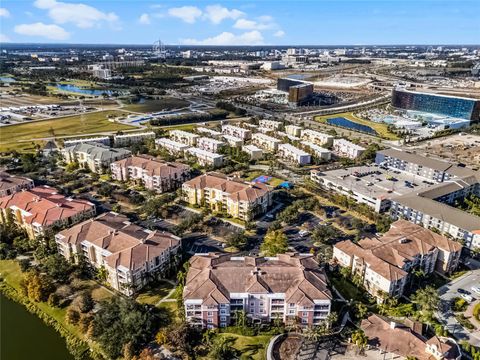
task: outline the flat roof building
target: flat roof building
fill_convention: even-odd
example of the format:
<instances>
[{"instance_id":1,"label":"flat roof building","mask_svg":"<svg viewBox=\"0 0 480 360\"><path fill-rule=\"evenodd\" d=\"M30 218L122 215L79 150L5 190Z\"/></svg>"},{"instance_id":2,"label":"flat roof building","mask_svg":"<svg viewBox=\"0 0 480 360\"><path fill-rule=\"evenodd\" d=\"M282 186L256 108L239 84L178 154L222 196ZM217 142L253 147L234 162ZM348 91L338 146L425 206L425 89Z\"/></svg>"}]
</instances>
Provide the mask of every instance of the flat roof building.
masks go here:
<instances>
[{"instance_id":1,"label":"flat roof building","mask_svg":"<svg viewBox=\"0 0 480 360\"><path fill-rule=\"evenodd\" d=\"M171 140L167 138L160 138L155 140L155 142L159 148L160 147L166 149L169 153L174 154L180 154L184 152L185 150L189 148L189 146L183 143Z\"/></svg>"},{"instance_id":2,"label":"flat roof building","mask_svg":"<svg viewBox=\"0 0 480 360\"><path fill-rule=\"evenodd\" d=\"M155 139L155 133L153 132L144 132L140 133L131 133L118 135L114 135L114 144L117 146L125 146L130 145L136 143L142 142L149 139Z\"/></svg>"},{"instance_id":3,"label":"flat roof building","mask_svg":"<svg viewBox=\"0 0 480 360\"><path fill-rule=\"evenodd\" d=\"M224 142L214 139L206 137L201 137L197 139L197 148L198 148L215 153L219 152L220 149L226 145Z\"/></svg>"},{"instance_id":4,"label":"flat roof building","mask_svg":"<svg viewBox=\"0 0 480 360\"><path fill-rule=\"evenodd\" d=\"M221 167L223 165L224 157L223 155L218 154L201 149L193 147L186 149L185 153L194 156L199 164L202 166L209 166L215 168Z\"/></svg>"},{"instance_id":5,"label":"flat roof building","mask_svg":"<svg viewBox=\"0 0 480 360\"><path fill-rule=\"evenodd\" d=\"M229 125L223 125L222 128L222 132L224 135L228 135L233 136L239 138L243 140L247 140L251 139L252 134L251 130L242 128L237 126Z\"/></svg>"},{"instance_id":6,"label":"flat roof building","mask_svg":"<svg viewBox=\"0 0 480 360\"><path fill-rule=\"evenodd\" d=\"M344 157L351 159L355 159L359 157L366 149L363 147L353 143L345 139L333 139L333 151L337 156Z\"/></svg>"},{"instance_id":7,"label":"flat roof building","mask_svg":"<svg viewBox=\"0 0 480 360\"><path fill-rule=\"evenodd\" d=\"M302 140L321 146L332 146L333 144L334 136L316 131L308 129L302 129L301 132L300 136Z\"/></svg>"},{"instance_id":8,"label":"flat roof building","mask_svg":"<svg viewBox=\"0 0 480 360\"><path fill-rule=\"evenodd\" d=\"M278 149L278 145L281 144L281 140L275 138L262 133L254 133L252 136L252 143L266 151L272 153L277 151Z\"/></svg>"},{"instance_id":9,"label":"flat roof building","mask_svg":"<svg viewBox=\"0 0 480 360\"><path fill-rule=\"evenodd\" d=\"M171 140L190 146L195 146L196 142L199 137L199 135L185 131L181 130L172 130L169 132Z\"/></svg>"},{"instance_id":10,"label":"flat roof building","mask_svg":"<svg viewBox=\"0 0 480 360\"><path fill-rule=\"evenodd\" d=\"M262 158L263 157L263 153L262 149L259 148L254 145L245 145L242 147L242 151L246 152L250 157L251 160L257 160Z\"/></svg>"},{"instance_id":11,"label":"flat roof building","mask_svg":"<svg viewBox=\"0 0 480 360\"><path fill-rule=\"evenodd\" d=\"M279 144L278 147L278 156L287 161L301 165L306 165L311 163L311 155L304 151L290 144Z\"/></svg>"},{"instance_id":12,"label":"flat roof building","mask_svg":"<svg viewBox=\"0 0 480 360\"><path fill-rule=\"evenodd\" d=\"M306 147L311 151L312 151L314 156L319 159L325 161L330 161L331 159L331 151L327 149L321 147L316 144L306 141L302 141L301 144Z\"/></svg>"}]
</instances>

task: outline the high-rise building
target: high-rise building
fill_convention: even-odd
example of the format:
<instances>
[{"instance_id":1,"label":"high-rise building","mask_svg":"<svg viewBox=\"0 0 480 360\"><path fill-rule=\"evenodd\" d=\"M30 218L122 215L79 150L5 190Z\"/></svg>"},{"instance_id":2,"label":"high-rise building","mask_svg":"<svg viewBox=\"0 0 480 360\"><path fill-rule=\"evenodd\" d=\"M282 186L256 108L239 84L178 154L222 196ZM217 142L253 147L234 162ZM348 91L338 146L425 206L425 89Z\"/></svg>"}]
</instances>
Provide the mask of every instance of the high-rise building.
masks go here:
<instances>
[{"instance_id":1,"label":"high-rise building","mask_svg":"<svg viewBox=\"0 0 480 360\"><path fill-rule=\"evenodd\" d=\"M450 117L466 119L476 122L480 121L480 100L470 98L450 96L429 93L425 93L408 90L403 87L398 87L393 89L392 94L392 99L391 103L393 107L402 109L419 111L448 116Z\"/></svg>"}]
</instances>

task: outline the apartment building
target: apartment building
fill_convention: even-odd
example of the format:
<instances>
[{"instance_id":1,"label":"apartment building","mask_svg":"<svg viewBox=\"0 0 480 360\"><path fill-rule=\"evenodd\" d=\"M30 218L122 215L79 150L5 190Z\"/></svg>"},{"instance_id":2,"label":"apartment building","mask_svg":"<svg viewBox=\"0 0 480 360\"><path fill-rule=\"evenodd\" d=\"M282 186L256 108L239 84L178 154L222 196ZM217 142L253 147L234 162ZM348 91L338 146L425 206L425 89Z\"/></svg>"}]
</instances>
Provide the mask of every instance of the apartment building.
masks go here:
<instances>
[{"instance_id":1,"label":"apartment building","mask_svg":"<svg viewBox=\"0 0 480 360\"><path fill-rule=\"evenodd\" d=\"M57 189L46 186L38 186L27 190L23 190L0 198L0 222L5 223L12 222L25 230L31 239L49 232L56 228L61 228L68 226L95 215L95 208L94 204L85 200L66 197L58 193Z\"/></svg>"},{"instance_id":2,"label":"apartment building","mask_svg":"<svg viewBox=\"0 0 480 360\"><path fill-rule=\"evenodd\" d=\"M156 146L164 149L171 154L177 155L182 154L183 154L185 150L189 148L189 146L179 142L166 138L160 138L155 140Z\"/></svg>"},{"instance_id":3,"label":"apartment building","mask_svg":"<svg viewBox=\"0 0 480 360\"><path fill-rule=\"evenodd\" d=\"M376 314L372 314L366 319L362 320L360 327L364 332L368 339L368 345L372 347L381 349L382 353L388 354L392 354L391 358L414 358L420 360L459 360L463 357L460 347L455 340L445 337L434 336L430 338L423 337L422 326L418 326L416 322L407 319L406 324L401 323L397 323L393 320Z\"/></svg>"},{"instance_id":4,"label":"apartment building","mask_svg":"<svg viewBox=\"0 0 480 360\"><path fill-rule=\"evenodd\" d=\"M241 139L245 141L251 139L252 134L251 130L231 125L223 125L222 128L222 132L224 135L228 135L236 137Z\"/></svg>"},{"instance_id":5,"label":"apartment building","mask_svg":"<svg viewBox=\"0 0 480 360\"><path fill-rule=\"evenodd\" d=\"M227 143L230 147L240 147L243 145L244 141L240 138L234 136L228 135L223 135L222 137Z\"/></svg>"},{"instance_id":6,"label":"apartment building","mask_svg":"<svg viewBox=\"0 0 480 360\"><path fill-rule=\"evenodd\" d=\"M293 145L284 143L286 144L279 144L277 153L279 157L289 162L295 163L299 165L306 165L311 163L311 155L300 149L293 146Z\"/></svg>"},{"instance_id":7,"label":"apartment building","mask_svg":"<svg viewBox=\"0 0 480 360\"><path fill-rule=\"evenodd\" d=\"M193 147L186 149L185 153L194 156L199 164L202 166L206 166L210 167L217 168L222 166L224 161L224 156L216 153Z\"/></svg>"},{"instance_id":8,"label":"apartment building","mask_svg":"<svg viewBox=\"0 0 480 360\"><path fill-rule=\"evenodd\" d=\"M22 190L28 190L34 187L34 183L33 180L26 177L17 176L15 175L11 175L5 172L0 171L0 197L4 197L13 194Z\"/></svg>"},{"instance_id":9,"label":"apartment building","mask_svg":"<svg viewBox=\"0 0 480 360\"><path fill-rule=\"evenodd\" d=\"M300 136L302 140L308 142L321 146L332 146L333 144L334 136L308 129L303 129L305 130L301 130L301 134Z\"/></svg>"},{"instance_id":10,"label":"apartment building","mask_svg":"<svg viewBox=\"0 0 480 360\"><path fill-rule=\"evenodd\" d=\"M302 128L303 127L292 125L288 125L286 126L285 127L285 133L288 135L298 138L301 136Z\"/></svg>"},{"instance_id":11,"label":"apartment building","mask_svg":"<svg viewBox=\"0 0 480 360\"><path fill-rule=\"evenodd\" d=\"M111 139L108 135L103 137L99 137L81 138L64 140L63 144L64 146L65 147L75 145L81 143L93 143L102 144L106 146L110 146L111 144Z\"/></svg>"},{"instance_id":12,"label":"apartment building","mask_svg":"<svg viewBox=\"0 0 480 360\"><path fill-rule=\"evenodd\" d=\"M176 256L181 246L181 239L167 232L153 231L146 229L131 223L126 216L111 212L78 224L55 235L58 252L68 260L76 262L79 256L83 256L93 267L106 269L108 274L107 281L108 285L120 292L128 296L132 295L148 283L149 279L161 279L166 270L177 261Z\"/></svg>"},{"instance_id":13,"label":"apartment building","mask_svg":"<svg viewBox=\"0 0 480 360\"><path fill-rule=\"evenodd\" d=\"M331 159L331 151L327 149L321 147L314 143L307 141L302 141L301 144L309 149L313 154L316 158L325 161L330 161Z\"/></svg>"},{"instance_id":14,"label":"apartment building","mask_svg":"<svg viewBox=\"0 0 480 360\"><path fill-rule=\"evenodd\" d=\"M456 207L456 200L465 198L469 194L473 194L480 195L480 174L459 178L455 178L430 187L422 191L409 193L392 199L390 214L393 219L397 219L401 218L406 219L416 224L420 224L427 228L432 228L437 230L442 233L450 234L454 238L464 242L465 247L472 249L480 247L480 217L460 209Z\"/></svg>"},{"instance_id":15,"label":"apartment building","mask_svg":"<svg viewBox=\"0 0 480 360\"><path fill-rule=\"evenodd\" d=\"M144 132L140 133L131 133L119 135L114 135L114 142L115 146L127 146L132 144L139 143L143 142L149 139L155 139L155 133L153 132Z\"/></svg>"},{"instance_id":16,"label":"apartment building","mask_svg":"<svg viewBox=\"0 0 480 360\"><path fill-rule=\"evenodd\" d=\"M224 147L227 145L223 142L212 138L205 137L201 137L197 139L197 143L196 147L210 152L217 153Z\"/></svg>"},{"instance_id":17,"label":"apartment building","mask_svg":"<svg viewBox=\"0 0 480 360\"><path fill-rule=\"evenodd\" d=\"M278 149L279 144L281 144L281 140L275 138L262 133L254 133L252 137L252 143L257 146L268 152L273 153L275 153Z\"/></svg>"},{"instance_id":18,"label":"apartment building","mask_svg":"<svg viewBox=\"0 0 480 360\"><path fill-rule=\"evenodd\" d=\"M358 158L366 149L345 139L333 139L333 151L337 156L349 158L354 159Z\"/></svg>"},{"instance_id":19,"label":"apartment building","mask_svg":"<svg viewBox=\"0 0 480 360\"><path fill-rule=\"evenodd\" d=\"M205 206L216 212L224 212L233 217L247 221L255 217L256 215L264 213L272 203L272 197L271 188L267 185L260 183L247 183L235 178L230 178L221 174L213 173L207 173L184 183L182 189L185 195L183 200L193 205Z\"/></svg>"},{"instance_id":20,"label":"apartment building","mask_svg":"<svg viewBox=\"0 0 480 360\"><path fill-rule=\"evenodd\" d=\"M311 254L286 253L267 258L208 253L210 254L197 254L191 258L183 295L186 319L193 325L211 329L230 325L237 311L244 311L252 321L269 322L280 318L285 324L295 323L298 318L303 326L315 326L325 321L330 313L332 296L327 286L327 279L323 270L319 268Z\"/></svg>"},{"instance_id":21,"label":"apartment building","mask_svg":"<svg viewBox=\"0 0 480 360\"><path fill-rule=\"evenodd\" d=\"M190 146L191 147L196 145L197 140L200 136L196 134L181 130L173 130L169 132L171 140Z\"/></svg>"},{"instance_id":22,"label":"apartment building","mask_svg":"<svg viewBox=\"0 0 480 360\"><path fill-rule=\"evenodd\" d=\"M80 167L89 169L93 172L98 173L102 173L109 169L112 162L125 158L131 155L131 151L120 148L111 148L95 143L80 143L75 145L66 147L62 149L62 155L66 163L71 163L75 162L79 164Z\"/></svg>"},{"instance_id":23,"label":"apartment building","mask_svg":"<svg viewBox=\"0 0 480 360\"><path fill-rule=\"evenodd\" d=\"M218 131L213 130L208 128L202 127L198 127L197 126L196 131L202 134L205 134L218 139L219 138L222 136L222 133Z\"/></svg>"},{"instance_id":24,"label":"apartment building","mask_svg":"<svg viewBox=\"0 0 480 360\"><path fill-rule=\"evenodd\" d=\"M436 271L442 273L451 273L458 267L462 245L458 242L449 239L420 226L404 220L399 220L392 224L390 230L380 237L364 238L356 244L349 240L340 242L334 245L333 258L340 266L350 268L352 273L362 278L364 286L371 295L380 299L384 294L394 297L399 297L403 294L411 272L415 269L421 269L426 275Z\"/></svg>"},{"instance_id":25,"label":"apartment building","mask_svg":"<svg viewBox=\"0 0 480 360\"><path fill-rule=\"evenodd\" d=\"M251 160L258 160L262 158L263 157L263 153L262 149L259 148L254 145L244 145L241 150L249 155Z\"/></svg>"},{"instance_id":26,"label":"apartment building","mask_svg":"<svg viewBox=\"0 0 480 360\"><path fill-rule=\"evenodd\" d=\"M156 191L160 193L175 190L190 177L190 167L183 164L172 162L165 162L155 158L143 155L144 156L134 156L120 160L111 164L111 174L113 179L119 181L129 181L131 180L138 181L148 189Z\"/></svg>"},{"instance_id":27,"label":"apartment building","mask_svg":"<svg viewBox=\"0 0 480 360\"><path fill-rule=\"evenodd\" d=\"M444 161L434 159L430 157L425 157L408 151L391 148L377 152L375 162L379 165L392 169L408 173L439 183L458 177L467 176L472 174L472 170Z\"/></svg>"},{"instance_id":28,"label":"apartment building","mask_svg":"<svg viewBox=\"0 0 480 360\"><path fill-rule=\"evenodd\" d=\"M275 131L279 129L282 125L282 122L271 120L260 120L259 123L259 127L262 128L267 129L270 131Z\"/></svg>"}]
</instances>

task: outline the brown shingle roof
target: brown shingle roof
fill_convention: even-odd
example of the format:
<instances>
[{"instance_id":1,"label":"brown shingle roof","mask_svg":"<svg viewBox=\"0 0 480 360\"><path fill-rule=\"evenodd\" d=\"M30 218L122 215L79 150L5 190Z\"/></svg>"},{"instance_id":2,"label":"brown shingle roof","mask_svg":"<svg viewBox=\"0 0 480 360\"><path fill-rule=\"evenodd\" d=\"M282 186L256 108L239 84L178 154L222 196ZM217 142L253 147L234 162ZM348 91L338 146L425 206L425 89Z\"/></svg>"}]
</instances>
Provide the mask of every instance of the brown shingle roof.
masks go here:
<instances>
[{"instance_id":1,"label":"brown shingle roof","mask_svg":"<svg viewBox=\"0 0 480 360\"><path fill-rule=\"evenodd\" d=\"M134 156L117 161L113 163L114 165L127 168L130 167L135 167L143 169L149 176L153 176L168 177L175 173L187 171L189 168L189 166L180 163L170 162L166 162L156 159L156 158L143 155L144 156Z\"/></svg>"},{"instance_id":2,"label":"brown shingle roof","mask_svg":"<svg viewBox=\"0 0 480 360\"><path fill-rule=\"evenodd\" d=\"M0 198L0 208L4 209L16 207L31 214L24 217L25 222L30 224L37 223L43 226L48 226L60 220L72 217L82 212L94 209L94 205L86 200L68 198L58 193L56 189L46 186L39 186L31 189L22 191L11 195Z\"/></svg>"},{"instance_id":3,"label":"brown shingle roof","mask_svg":"<svg viewBox=\"0 0 480 360\"><path fill-rule=\"evenodd\" d=\"M280 255L276 258L235 257L228 254L222 255L210 254L208 255L195 255L190 261L190 266L184 291L184 299L202 299L204 303L212 301L212 294L219 292L223 296L222 301L227 302L231 293L285 293L285 300L291 302L302 302L312 304L314 300L331 299L331 294L327 287L327 280L323 271L318 268L317 264L310 255L286 254Z\"/></svg>"},{"instance_id":4,"label":"brown shingle roof","mask_svg":"<svg viewBox=\"0 0 480 360\"><path fill-rule=\"evenodd\" d=\"M129 222L126 216L114 213L105 213L94 219L91 219L60 232L63 237L60 241L77 245L83 241L87 241L111 253L105 259L110 266L115 268L119 266L123 266L131 270L135 270L142 267L146 261L150 261L159 256L167 249L178 246L181 239L169 233L154 231L149 231L142 228Z\"/></svg>"},{"instance_id":5,"label":"brown shingle roof","mask_svg":"<svg viewBox=\"0 0 480 360\"><path fill-rule=\"evenodd\" d=\"M223 175L215 173L206 173L208 174L201 175L184 183L188 187L199 189L203 189L207 188L219 190L225 193L227 193L230 198L235 201L244 201L253 202L258 198L263 196L271 190L269 186L262 183L246 183L236 179L229 179Z\"/></svg>"}]
</instances>

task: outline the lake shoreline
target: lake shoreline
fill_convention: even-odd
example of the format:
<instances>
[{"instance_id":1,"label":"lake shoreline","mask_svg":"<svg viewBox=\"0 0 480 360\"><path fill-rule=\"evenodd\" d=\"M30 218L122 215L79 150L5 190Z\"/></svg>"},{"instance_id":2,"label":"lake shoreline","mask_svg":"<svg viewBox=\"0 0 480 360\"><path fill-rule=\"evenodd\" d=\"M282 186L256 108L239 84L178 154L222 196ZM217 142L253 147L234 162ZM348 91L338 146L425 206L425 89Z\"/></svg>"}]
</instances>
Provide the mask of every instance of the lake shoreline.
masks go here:
<instances>
[{"instance_id":1,"label":"lake shoreline","mask_svg":"<svg viewBox=\"0 0 480 360\"><path fill-rule=\"evenodd\" d=\"M88 353L90 348L87 342L77 337L51 316L39 308L35 303L31 301L25 296L19 293L15 287L9 284L5 279L1 279L0 290L3 296L25 308L25 310L39 318L45 325L54 329L65 342L66 348L74 359L83 360L90 360L91 358Z\"/></svg>"}]
</instances>

